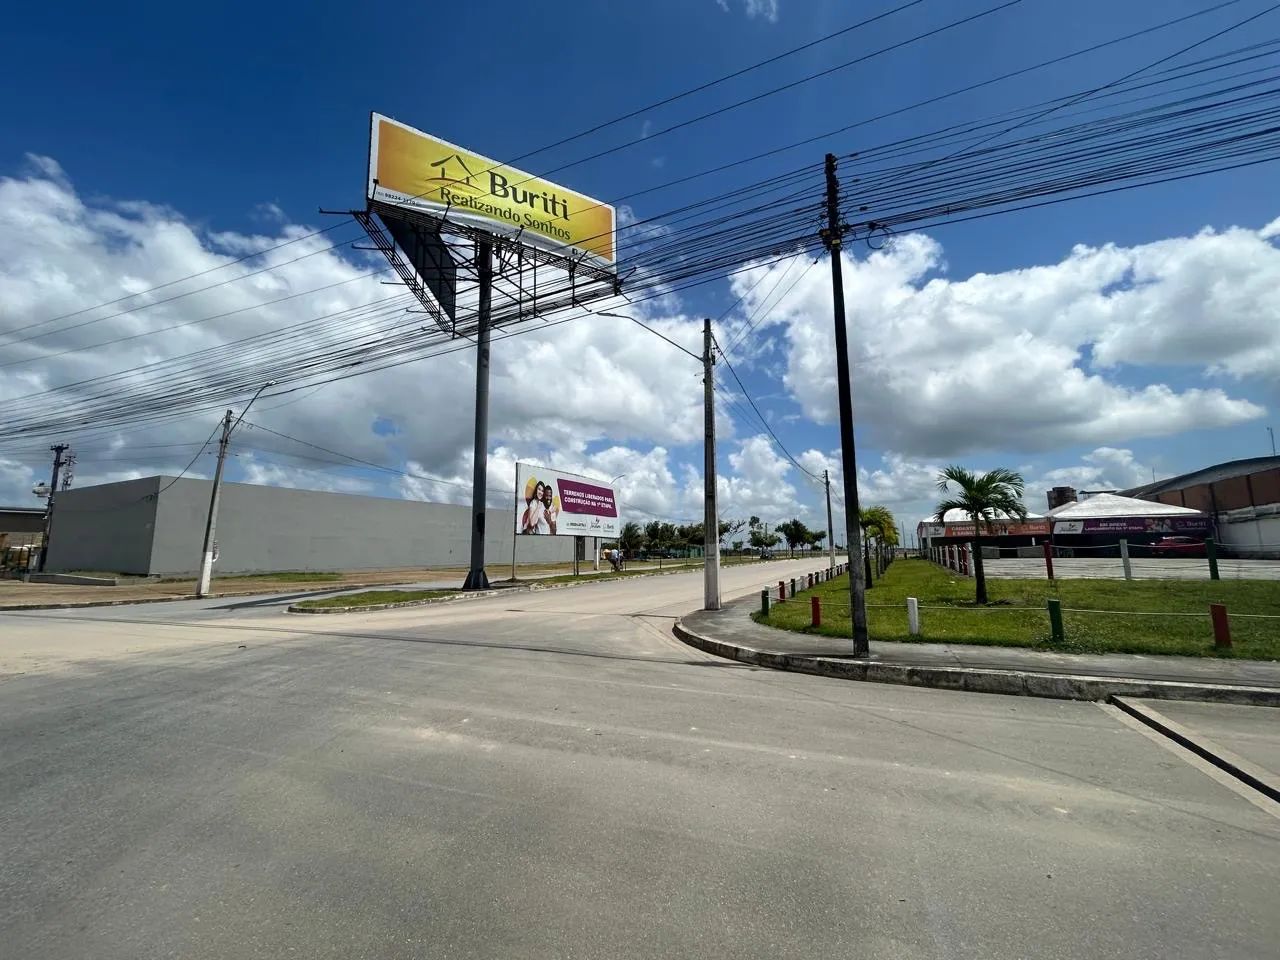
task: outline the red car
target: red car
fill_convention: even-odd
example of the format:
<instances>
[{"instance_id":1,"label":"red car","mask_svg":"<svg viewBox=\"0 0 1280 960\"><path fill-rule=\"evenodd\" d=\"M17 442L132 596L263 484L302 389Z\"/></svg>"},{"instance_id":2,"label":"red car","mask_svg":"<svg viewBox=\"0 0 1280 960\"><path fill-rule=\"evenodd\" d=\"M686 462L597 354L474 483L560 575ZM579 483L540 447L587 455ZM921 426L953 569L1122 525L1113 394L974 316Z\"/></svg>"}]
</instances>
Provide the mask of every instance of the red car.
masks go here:
<instances>
[{"instance_id":1,"label":"red car","mask_svg":"<svg viewBox=\"0 0 1280 960\"><path fill-rule=\"evenodd\" d=\"M1204 557L1207 555L1205 542L1188 536L1166 536L1152 544L1148 548L1152 555L1174 557Z\"/></svg>"}]
</instances>

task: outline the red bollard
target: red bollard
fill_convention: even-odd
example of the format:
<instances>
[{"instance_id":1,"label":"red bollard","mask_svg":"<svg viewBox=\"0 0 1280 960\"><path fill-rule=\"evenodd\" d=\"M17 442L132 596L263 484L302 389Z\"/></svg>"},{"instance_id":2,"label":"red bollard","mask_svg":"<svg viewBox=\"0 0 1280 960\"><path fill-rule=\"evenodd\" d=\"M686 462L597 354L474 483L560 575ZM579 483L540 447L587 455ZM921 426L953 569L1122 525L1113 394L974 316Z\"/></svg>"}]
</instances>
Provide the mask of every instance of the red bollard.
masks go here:
<instances>
[{"instance_id":1,"label":"red bollard","mask_svg":"<svg viewBox=\"0 0 1280 960\"><path fill-rule=\"evenodd\" d=\"M1054 573L1052 555L1052 545L1048 542L1043 542L1043 549L1048 581L1054 581Z\"/></svg>"},{"instance_id":2,"label":"red bollard","mask_svg":"<svg viewBox=\"0 0 1280 960\"><path fill-rule=\"evenodd\" d=\"M778 583L778 595L779 601L786 601L786 585L785 581L781 580Z\"/></svg>"},{"instance_id":3,"label":"red bollard","mask_svg":"<svg viewBox=\"0 0 1280 960\"><path fill-rule=\"evenodd\" d=\"M1210 604L1210 612L1213 628L1215 648L1230 648L1232 645L1228 615L1226 606L1222 604Z\"/></svg>"},{"instance_id":4,"label":"red bollard","mask_svg":"<svg viewBox=\"0 0 1280 960\"><path fill-rule=\"evenodd\" d=\"M818 628L821 624L821 606L819 596L813 596L811 599L811 625Z\"/></svg>"}]
</instances>

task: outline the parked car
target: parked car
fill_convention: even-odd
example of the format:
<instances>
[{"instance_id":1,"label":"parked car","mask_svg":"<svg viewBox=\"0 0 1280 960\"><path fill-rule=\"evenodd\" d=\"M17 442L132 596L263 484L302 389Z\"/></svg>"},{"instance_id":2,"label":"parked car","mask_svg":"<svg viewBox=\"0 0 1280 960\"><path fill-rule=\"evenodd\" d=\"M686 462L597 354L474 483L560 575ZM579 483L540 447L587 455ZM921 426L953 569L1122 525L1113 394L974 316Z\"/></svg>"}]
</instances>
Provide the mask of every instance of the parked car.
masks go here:
<instances>
[{"instance_id":1,"label":"parked car","mask_svg":"<svg viewBox=\"0 0 1280 960\"><path fill-rule=\"evenodd\" d=\"M1189 536L1165 536L1148 547L1151 554L1155 556L1176 557L1204 557L1208 554L1205 542Z\"/></svg>"}]
</instances>

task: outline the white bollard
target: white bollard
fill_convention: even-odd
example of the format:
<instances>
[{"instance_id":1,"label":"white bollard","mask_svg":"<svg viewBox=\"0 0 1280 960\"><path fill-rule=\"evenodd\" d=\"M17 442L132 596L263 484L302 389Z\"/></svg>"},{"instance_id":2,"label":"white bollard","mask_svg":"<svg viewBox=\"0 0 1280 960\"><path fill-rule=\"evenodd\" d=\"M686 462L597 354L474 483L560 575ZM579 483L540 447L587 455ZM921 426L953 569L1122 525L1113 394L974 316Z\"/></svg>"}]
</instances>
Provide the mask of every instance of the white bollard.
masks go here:
<instances>
[{"instance_id":1,"label":"white bollard","mask_svg":"<svg viewBox=\"0 0 1280 960\"><path fill-rule=\"evenodd\" d=\"M1124 579L1128 580L1132 580L1132 573L1131 562L1128 547L1127 539L1120 539L1119 544L1123 569Z\"/></svg>"},{"instance_id":2,"label":"white bollard","mask_svg":"<svg viewBox=\"0 0 1280 960\"><path fill-rule=\"evenodd\" d=\"M919 613L917 598L912 597L908 597L906 602L909 628L909 633L914 636L920 634Z\"/></svg>"}]
</instances>

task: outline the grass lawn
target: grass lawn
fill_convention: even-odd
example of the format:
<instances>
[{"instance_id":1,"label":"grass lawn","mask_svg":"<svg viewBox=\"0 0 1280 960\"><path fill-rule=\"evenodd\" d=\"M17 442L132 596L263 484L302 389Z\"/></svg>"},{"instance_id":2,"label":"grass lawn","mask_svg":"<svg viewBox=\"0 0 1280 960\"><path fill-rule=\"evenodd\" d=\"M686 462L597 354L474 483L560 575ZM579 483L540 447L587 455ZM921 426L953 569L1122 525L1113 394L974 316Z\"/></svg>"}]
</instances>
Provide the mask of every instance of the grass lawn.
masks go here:
<instances>
[{"instance_id":1,"label":"grass lawn","mask_svg":"<svg viewBox=\"0 0 1280 960\"><path fill-rule=\"evenodd\" d=\"M974 604L974 580L960 577L927 560L898 560L867 594L869 628L872 640L906 642L944 642L1027 647L1066 652L1091 653L1115 652L1280 659L1280 619L1248 619L1242 614L1280 615L1280 581L1056 580L987 580L991 604L981 609ZM800 593L798 603L773 604L768 619L755 619L776 627L841 637L850 635L847 576ZM1214 647L1208 604L1225 603L1230 617L1233 647L1221 652ZM1066 642L1052 644L1045 601L1053 596L1062 601ZM922 636L909 635L904 600L912 595L919 601ZM822 599L823 627L811 629L808 596L815 594Z\"/></svg>"},{"instance_id":2,"label":"grass lawn","mask_svg":"<svg viewBox=\"0 0 1280 960\"><path fill-rule=\"evenodd\" d=\"M453 595L457 591L445 590L371 590L360 592L299 601L294 606L306 609L341 607L353 607L431 599Z\"/></svg>"}]
</instances>

